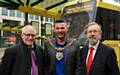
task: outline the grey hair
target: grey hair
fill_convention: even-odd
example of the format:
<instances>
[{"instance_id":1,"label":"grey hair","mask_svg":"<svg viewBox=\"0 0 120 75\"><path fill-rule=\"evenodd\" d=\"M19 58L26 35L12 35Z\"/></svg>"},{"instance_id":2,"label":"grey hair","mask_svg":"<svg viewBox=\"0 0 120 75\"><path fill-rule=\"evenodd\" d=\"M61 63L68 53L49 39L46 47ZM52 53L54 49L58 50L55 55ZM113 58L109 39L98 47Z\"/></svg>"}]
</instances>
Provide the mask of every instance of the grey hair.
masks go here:
<instances>
[{"instance_id":1,"label":"grey hair","mask_svg":"<svg viewBox=\"0 0 120 75\"><path fill-rule=\"evenodd\" d=\"M88 27L93 26L91 25L96 25L98 29L98 30L102 35L102 30L100 25L98 23L94 22L91 22L87 24L84 28L85 35L87 32Z\"/></svg>"},{"instance_id":2,"label":"grey hair","mask_svg":"<svg viewBox=\"0 0 120 75\"><path fill-rule=\"evenodd\" d=\"M36 29L31 25L27 25L22 28L22 33L27 29L29 28L33 28L35 32L36 33L37 33Z\"/></svg>"}]
</instances>

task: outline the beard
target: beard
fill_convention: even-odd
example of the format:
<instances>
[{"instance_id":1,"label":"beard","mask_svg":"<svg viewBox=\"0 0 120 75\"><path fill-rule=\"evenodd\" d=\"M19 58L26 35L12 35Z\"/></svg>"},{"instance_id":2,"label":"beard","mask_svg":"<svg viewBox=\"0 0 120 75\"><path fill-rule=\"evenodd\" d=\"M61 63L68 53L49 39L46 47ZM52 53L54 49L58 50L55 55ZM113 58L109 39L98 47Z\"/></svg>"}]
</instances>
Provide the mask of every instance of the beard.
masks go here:
<instances>
[{"instance_id":1,"label":"beard","mask_svg":"<svg viewBox=\"0 0 120 75\"><path fill-rule=\"evenodd\" d=\"M90 45L95 45L97 42L99 40L94 37L90 38L89 41Z\"/></svg>"}]
</instances>

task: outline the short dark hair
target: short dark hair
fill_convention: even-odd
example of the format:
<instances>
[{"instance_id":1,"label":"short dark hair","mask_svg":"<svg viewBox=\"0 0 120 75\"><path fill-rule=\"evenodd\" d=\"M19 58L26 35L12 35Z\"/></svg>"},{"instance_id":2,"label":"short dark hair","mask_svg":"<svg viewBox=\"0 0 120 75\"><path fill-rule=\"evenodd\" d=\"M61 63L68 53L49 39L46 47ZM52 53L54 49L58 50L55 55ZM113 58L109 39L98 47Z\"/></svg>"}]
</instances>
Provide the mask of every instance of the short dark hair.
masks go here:
<instances>
[{"instance_id":1,"label":"short dark hair","mask_svg":"<svg viewBox=\"0 0 120 75\"><path fill-rule=\"evenodd\" d=\"M56 23L60 23L67 22L63 19L59 19L54 22Z\"/></svg>"}]
</instances>

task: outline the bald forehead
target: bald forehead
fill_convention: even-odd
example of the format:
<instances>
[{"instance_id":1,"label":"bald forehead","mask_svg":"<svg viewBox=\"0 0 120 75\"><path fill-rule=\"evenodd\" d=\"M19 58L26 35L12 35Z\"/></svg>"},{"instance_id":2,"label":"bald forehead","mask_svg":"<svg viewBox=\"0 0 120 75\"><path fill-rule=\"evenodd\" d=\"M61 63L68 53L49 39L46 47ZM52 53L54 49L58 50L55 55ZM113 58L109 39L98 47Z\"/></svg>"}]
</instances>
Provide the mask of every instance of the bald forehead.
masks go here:
<instances>
[{"instance_id":1,"label":"bald forehead","mask_svg":"<svg viewBox=\"0 0 120 75\"><path fill-rule=\"evenodd\" d=\"M26 26L22 28L22 33L29 33L30 32L36 34L36 30L33 26L29 25Z\"/></svg>"}]
</instances>

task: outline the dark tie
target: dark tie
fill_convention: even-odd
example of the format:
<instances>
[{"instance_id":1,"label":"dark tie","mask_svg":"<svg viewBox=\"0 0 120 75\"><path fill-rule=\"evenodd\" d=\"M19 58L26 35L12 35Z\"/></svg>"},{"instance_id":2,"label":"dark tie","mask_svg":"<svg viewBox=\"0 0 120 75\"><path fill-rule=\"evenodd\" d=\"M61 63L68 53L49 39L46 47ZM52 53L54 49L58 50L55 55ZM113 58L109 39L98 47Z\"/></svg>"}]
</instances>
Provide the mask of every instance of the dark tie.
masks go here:
<instances>
[{"instance_id":1,"label":"dark tie","mask_svg":"<svg viewBox=\"0 0 120 75\"><path fill-rule=\"evenodd\" d=\"M36 59L35 54L33 48L30 47L29 49L30 51L32 63L31 71L31 75L38 75L38 68L36 63Z\"/></svg>"},{"instance_id":2,"label":"dark tie","mask_svg":"<svg viewBox=\"0 0 120 75\"><path fill-rule=\"evenodd\" d=\"M87 71L87 75L89 74L90 68L92 63L93 51L94 48L90 47L89 51L90 49L90 51L86 65Z\"/></svg>"}]
</instances>

